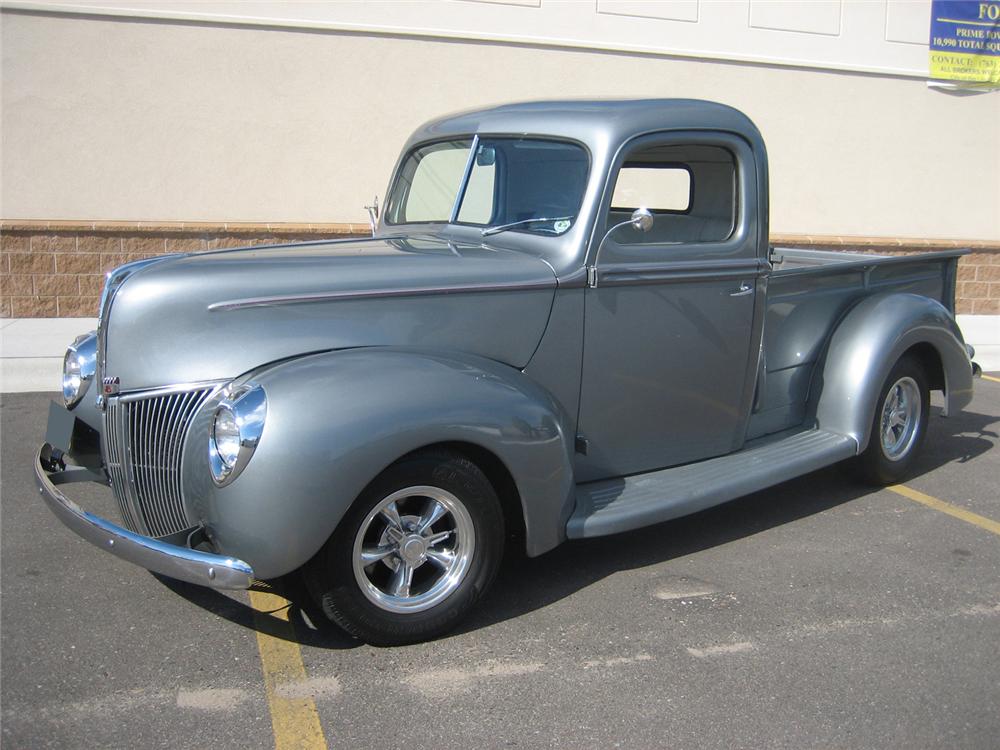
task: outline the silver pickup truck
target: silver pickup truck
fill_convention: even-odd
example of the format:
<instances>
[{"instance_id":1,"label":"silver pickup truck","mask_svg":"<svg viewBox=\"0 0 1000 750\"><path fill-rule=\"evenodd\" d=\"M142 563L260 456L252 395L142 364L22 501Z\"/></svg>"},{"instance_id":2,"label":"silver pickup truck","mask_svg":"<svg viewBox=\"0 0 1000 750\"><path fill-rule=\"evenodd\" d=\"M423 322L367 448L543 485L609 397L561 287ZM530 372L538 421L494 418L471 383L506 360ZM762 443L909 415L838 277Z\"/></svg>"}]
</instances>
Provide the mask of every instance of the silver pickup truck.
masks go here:
<instances>
[{"instance_id":1,"label":"silver pickup truck","mask_svg":"<svg viewBox=\"0 0 1000 750\"><path fill-rule=\"evenodd\" d=\"M482 109L435 120L417 130L401 152L382 211L372 208L372 237L159 257L126 265L107 274L98 331L78 338L66 353L62 405L53 404L34 473L43 499L68 527L106 551L161 574L211 587L239 588L299 571L330 620L372 644L399 644L433 637L452 628L489 588L511 538L534 557L569 539L612 534L671 520L849 458L874 483L896 482L907 473L926 432L930 390L941 390L946 414L970 402L975 367L952 314L958 252L888 257L771 248L768 239L768 167L763 138L748 117L727 106L694 100L539 102ZM122 513L115 523L86 512L64 494L62 485L85 479L109 484Z\"/></svg>"}]
</instances>

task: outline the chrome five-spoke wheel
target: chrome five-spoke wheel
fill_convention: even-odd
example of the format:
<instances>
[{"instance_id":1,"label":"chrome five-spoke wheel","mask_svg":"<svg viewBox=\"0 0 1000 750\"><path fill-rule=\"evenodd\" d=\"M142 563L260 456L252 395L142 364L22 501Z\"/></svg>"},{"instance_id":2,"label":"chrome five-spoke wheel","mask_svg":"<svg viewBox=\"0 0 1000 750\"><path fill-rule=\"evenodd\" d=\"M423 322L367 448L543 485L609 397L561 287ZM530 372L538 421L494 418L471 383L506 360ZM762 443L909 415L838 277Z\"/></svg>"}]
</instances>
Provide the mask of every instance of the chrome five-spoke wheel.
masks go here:
<instances>
[{"instance_id":1,"label":"chrome five-spoke wheel","mask_svg":"<svg viewBox=\"0 0 1000 750\"><path fill-rule=\"evenodd\" d=\"M929 389L923 363L913 355L905 355L897 361L883 383L874 411L868 445L855 463L861 478L870 484L883 485L901 481L908 475L926 431L929 409Z\"/></svg>"},{"instance_id":2,"label":"chrome five-spoke wheel","mask_svg":"<svg viewBox=\"0 0 1000 750\"><path fill-rule=\"evenodd\" d=\"M429 609L445 599L460 585L466 574L475 550L475 535L472 518L462 502L453 494L439 487L425 485L408 487L391 493L375 506L366 516L355 538L353 556L354 575L363 593L377 606L391 612L416 612Z\"/></svg>"},{"instance_id":3,"label":"chrome five-spoke wheel","mask_svg":"<svg viewBox=\"0 0 1000 750\"><path fill-rule=\"evenodd\" d=\"M447 632L466 614L492 584L502 558L505 538L504 514L497 493L484 472L465 456L444 447L409 454L387 468L363 490L344 514L324 546L303 569L309 590L328 618L353 635L375 645L397 645L429 639Z\"/></svg>"},{"instance_id":4,"label":"chrome five-spoke wheel","mask_svg":"<svg viewBox=\"0 0 1000 750\"><path fill-rule=\"evenodd\" d=\"M897 461L907 455L917 435L917 429L921 419L922 406L919 386L912 377L907 376L899 379L890 387L882 406L880 422L880 433L883 453L888 460Z\"/></svg>"}]
</instances>

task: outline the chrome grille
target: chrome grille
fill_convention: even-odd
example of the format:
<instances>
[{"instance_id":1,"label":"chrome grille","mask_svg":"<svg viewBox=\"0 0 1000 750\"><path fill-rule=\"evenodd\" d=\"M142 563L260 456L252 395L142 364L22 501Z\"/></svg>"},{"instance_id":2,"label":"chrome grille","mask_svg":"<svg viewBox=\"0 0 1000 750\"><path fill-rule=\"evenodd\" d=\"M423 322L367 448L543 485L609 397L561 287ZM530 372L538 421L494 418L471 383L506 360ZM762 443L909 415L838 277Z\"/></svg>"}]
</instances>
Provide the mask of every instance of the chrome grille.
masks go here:
<instances>
[{"instance_id":1,"label":"chrome grille","mask_svg":"<svg viewBox=\"0 0 1000 750\"><path fill-rule=\"evenodd\" d=\"M161 537L183 530L189 526L184 510L181 491L181 456L184 440L194 415L211 393L210 388L139 397L109 398L105 415L104 445L106 466L126 527L135 532L155 537Z\"/></svg>"}]
</instances>

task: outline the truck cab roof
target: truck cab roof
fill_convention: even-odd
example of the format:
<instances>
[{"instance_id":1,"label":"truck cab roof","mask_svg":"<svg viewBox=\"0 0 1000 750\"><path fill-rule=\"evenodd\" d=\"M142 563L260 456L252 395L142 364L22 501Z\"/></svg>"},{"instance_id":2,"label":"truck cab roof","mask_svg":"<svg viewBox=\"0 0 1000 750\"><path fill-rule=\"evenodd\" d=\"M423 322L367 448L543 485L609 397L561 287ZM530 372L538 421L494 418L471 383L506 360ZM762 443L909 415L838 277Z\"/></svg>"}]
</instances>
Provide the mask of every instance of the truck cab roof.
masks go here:
<instances>
[{"instance_id":1,"label":"truck cab roof","mask_svg":"<svg viewBox=\"0 0 1000 750\"><path fill-rule=\"evenodd\" d=\"M456 135L513 133L564 137L582 142L593 151L609 149L614 152L619 145L643 133L672 130L715 130L736 133L745 138L755 150L763 150L763 141L757 128L747 116L735 108L714 102L695 99L666 98L662 99L609 99L536 101L506 104L454 113L429 121L415 131L407 145Z\"/></svg>"}]
</instances>

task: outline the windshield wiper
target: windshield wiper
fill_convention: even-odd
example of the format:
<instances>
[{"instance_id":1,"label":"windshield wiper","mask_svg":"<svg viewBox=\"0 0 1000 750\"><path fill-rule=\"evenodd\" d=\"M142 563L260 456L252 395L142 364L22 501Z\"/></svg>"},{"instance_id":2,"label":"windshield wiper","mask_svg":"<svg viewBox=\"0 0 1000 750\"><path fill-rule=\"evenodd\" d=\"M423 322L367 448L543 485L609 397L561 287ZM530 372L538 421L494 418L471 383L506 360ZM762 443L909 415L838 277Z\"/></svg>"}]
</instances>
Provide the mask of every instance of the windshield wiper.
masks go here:
<instances>
[{"instance_id":1,"label":"windshield wiper","mask_svg":"<svg viewBox=\"0 0 1000 750\"><path fill-rule=\"evenodd\" d=\"M492 227L484 228L481 232L482 236L487 236L502 232L515 227L532 223L545 222L572 221L574 216L562 216L560 217L552 217L548 218L544 217L532 218L517 221Z\"/></svg>"}]
</instances>

